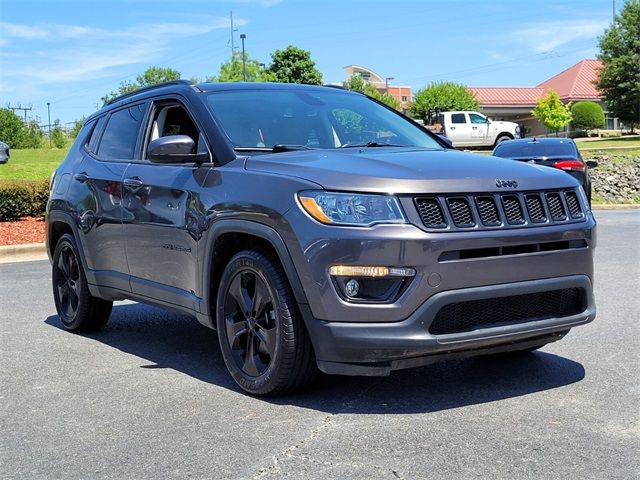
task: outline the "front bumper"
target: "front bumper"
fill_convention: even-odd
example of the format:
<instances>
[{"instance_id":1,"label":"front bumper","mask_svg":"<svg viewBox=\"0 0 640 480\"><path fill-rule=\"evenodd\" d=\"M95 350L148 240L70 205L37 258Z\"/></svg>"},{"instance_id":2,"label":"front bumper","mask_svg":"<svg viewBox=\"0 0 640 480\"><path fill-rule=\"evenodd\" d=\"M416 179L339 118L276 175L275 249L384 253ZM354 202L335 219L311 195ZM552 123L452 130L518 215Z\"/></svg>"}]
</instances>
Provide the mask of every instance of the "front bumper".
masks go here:
<instances>
[{"instance_id":1,"label":"front bumper","mask_svg":"<svg viewBox=\"0 0 640 480\"><path fill-rule=\"evenodd\" d=\"M411 315L403 321L378 323L346 322L335 322L315 320L308 321L307 325L314 347L319 368L326 373L334 374L380 376L387 375L393 370L423 365L448 358L523 349L555 341L563 337L570 328L590 322L595 318L596 311L590 278L584 274L572 276L446 291L433 295ZM578 314L557 318L548 318L446 335L433 335L429 333L429 327L440 308L449 303L533 293L566 288L577 288L584 292L584 310Z\"/></svg>"}]
</instances>

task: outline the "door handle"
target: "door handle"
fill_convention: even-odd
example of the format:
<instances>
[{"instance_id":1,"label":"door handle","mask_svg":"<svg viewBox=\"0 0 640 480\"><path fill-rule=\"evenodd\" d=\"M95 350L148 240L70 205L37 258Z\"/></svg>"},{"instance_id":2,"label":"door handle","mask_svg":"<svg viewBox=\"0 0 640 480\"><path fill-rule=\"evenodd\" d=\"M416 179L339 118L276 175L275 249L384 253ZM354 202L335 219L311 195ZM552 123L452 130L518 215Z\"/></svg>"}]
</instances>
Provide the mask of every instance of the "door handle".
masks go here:
<instances>
[{"instance_id":1,"label":"door handle","mask_svg":"<svg viewBox=\"0 0 640 480\"><path fill-rule=\"evenodd\" d=\"M452 127L454 126L450 127L451 130L455 130L456 127Z\"/></svg>"},{"instance_id":2,"label":"door handle","mask_svg":"<svg viewBox=\"0 0 640 480\"><path fill-rule=\"evenodd\" d=\"M475 126L471 128L474 130L477 130L478 127Z\"/></svg>"},{"instance_id":3,"label":"door handle","mask_svg":"<svg viewBox=\"0 0 640 480\"><path fill-rule=\"evenodd\" d=\"M74 178L75 180L81 182L79 183L84 183L88 180L88 176L85 171L74 175Z\"/></svg>"},{"instance_id":4,"label":"door handle","mask_svg":"<svg viewBox=\"0 0 640 480\"><path fill-rule=\"evenodd\" d=\"M123 183L126 188L131 189L136 189L140 188L143 184L143 182L137 177L133 177L131 178L127 178L123 180Z\"/></svg>"}]
</instances>

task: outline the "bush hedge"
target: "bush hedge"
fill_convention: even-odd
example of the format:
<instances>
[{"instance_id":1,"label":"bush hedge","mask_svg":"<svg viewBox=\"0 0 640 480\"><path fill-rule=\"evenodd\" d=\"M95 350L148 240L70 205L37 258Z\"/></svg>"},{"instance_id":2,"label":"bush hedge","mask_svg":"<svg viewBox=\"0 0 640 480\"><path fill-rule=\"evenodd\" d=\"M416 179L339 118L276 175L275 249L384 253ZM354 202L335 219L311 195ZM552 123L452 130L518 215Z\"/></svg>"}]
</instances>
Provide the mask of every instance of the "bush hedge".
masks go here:
<instances>
[{"instance_id":1,"label":"bush hedge","mask_svg":"<svg viewBox=\"0 0 640 480\"><path fill-rule=\"evenodd\" d=\"M572 125L577 129L587 130L594 129L603 128L605 124L605 116L603 110L597 103L588 101L580 101L573 104L571 108L572 120Z\"/></svg>"},{"instance_id":2,"label":"bush hedge","mask_svg":"<svg viewBox=\"0 0 640 480\"><path fill-rule=\"evenodd\" d=\"M25 216L30 216L35 217L44 215L49 194L48 185L48 181L44 180L36 181L0 181L0 221L13 221Z\"/></svg>"}]
</instances>

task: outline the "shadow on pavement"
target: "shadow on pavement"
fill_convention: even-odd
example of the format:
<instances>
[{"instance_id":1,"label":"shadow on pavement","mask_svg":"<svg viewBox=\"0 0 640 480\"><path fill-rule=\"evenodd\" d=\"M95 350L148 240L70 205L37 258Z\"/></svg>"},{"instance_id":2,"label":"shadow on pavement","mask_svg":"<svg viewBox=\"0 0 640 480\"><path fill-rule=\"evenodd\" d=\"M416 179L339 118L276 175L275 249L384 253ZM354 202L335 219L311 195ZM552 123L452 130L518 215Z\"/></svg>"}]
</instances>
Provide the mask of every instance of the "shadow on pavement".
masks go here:
<instances>
[{"instance_id":1,"label":"shadow on pavement","mask_svg":"<svg viewBox=\"0 0 640 480\"><path fill-rule=\"evenodd\" d=\"M382 413L399 414L432 412L501 400L552 389L578 382L584 378L585 370L580 363L542 351L518 357L481 357L439 363L409 370L393 372L390 377L347 377L320 375L317 381L305 392L280 398L263 400L275 405L293 405L330 413ZM191 318L141 304L115 305L109 322L103 331L82 335L153 363L140 368L170 368L208 383L238 392L240 391L228 374L219 350L216 333ZM44 321L49 325L62 329L59 318L55 314Z\"/></svg>"}]
</instances>

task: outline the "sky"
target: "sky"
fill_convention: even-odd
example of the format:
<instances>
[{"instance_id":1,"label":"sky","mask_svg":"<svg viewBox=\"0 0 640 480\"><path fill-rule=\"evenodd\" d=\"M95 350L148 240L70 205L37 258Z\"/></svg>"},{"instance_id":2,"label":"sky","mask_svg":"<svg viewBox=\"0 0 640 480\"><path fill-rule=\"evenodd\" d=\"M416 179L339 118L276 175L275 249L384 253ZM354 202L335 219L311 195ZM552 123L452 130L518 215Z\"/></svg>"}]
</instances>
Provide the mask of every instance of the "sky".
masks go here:
<instances>
[{"instance_id":1,"label":"sky","mask_svg":"<svg viewBox=\"0 0 640 480\"><path fill-rule=\"evenodd\" d=\"M360 1L248 0L221 1L213 0L68 0L0 0L0 106L31 106L27 116L47 125L47 101L52 121L71 122L95 112L104 94L116 90L122 81L132 81L149 66L171 67L181 72L183 78L215 76L221 63L230 58L230 15L233 11L235 45L240 46L240 34L244 33L247 55L269 65L271 52L293 45L309 51L326 84L344 81L343 67L353 64L364 66L384 77L393 77L391 84L411 86L415 91L434 81L454 81L470 86L534 86L585 58L596 58L598 38L611 22L615 4L619 10L624 0L535 0L531 1L415 0Z\"/></svg>"}]
</instances>

